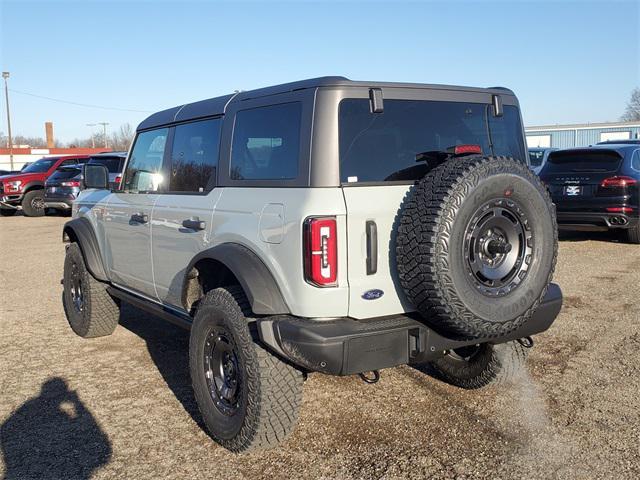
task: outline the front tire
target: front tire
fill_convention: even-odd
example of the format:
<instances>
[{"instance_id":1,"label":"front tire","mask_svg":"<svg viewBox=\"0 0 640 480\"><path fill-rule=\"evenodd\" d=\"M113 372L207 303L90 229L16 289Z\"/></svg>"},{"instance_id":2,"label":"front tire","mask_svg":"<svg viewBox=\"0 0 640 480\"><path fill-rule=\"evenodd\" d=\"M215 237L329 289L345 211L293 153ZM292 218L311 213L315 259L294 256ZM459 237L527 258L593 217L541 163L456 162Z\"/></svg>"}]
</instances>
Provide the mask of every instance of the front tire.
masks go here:
<instances>
[{"instance_id":1,"label":"front tire","mask_svg":"<svg viewBox=\"0 0 640 480\"><path fill-rule=\"evenodd\" d=\"M91 338L109 335L114 331L119 321L120 310L118 305L106 290L106 285L98 281L90 274L86 268L83 255L77 243L71 243L67 248L64 265L63 289L63 304L67 319L73 331L78 335L84 338Z\"/></svg>"},{"instance_id":2,"label":"front tire","mask_svg":"<svg viewBox=\"0 0 640 480\"><path fill-rule=\"evenodd\" d=\"M36 217L45 216L44 190L31 190L26 193L23 198L21 204L24 215L28 217Z\"/></svg>"},{"instance_id":3,"label":"front tire","mask_svg":"<svg viewBox=\"0 0 640 480\"><path fill-rule=\"evenodd\" d=\"M233 286L209 291L199 305L191 331L189 348L191 377L196 400L206 426L212 438L224 447L234 452L273 447L284 441L295 427L298 411L302 399L303 373L273 355L254 342L249 329L249 306L241 287Z\"/></svg>"},{"instance_id":4,"label":"front tire","mask_svg":"<svg viewBox=\"0 0 640 480\"><path fill-rule=\"evenodd\" d=\"M488 343L452 350L442 357L430 364L437 378L449 384L465 389L476 389L491 385L498 386L512 383L522 376L526 370L525 364L529 349L524 346L518 340L506 343L493 345Z\"/></svg>"}]
</instances>

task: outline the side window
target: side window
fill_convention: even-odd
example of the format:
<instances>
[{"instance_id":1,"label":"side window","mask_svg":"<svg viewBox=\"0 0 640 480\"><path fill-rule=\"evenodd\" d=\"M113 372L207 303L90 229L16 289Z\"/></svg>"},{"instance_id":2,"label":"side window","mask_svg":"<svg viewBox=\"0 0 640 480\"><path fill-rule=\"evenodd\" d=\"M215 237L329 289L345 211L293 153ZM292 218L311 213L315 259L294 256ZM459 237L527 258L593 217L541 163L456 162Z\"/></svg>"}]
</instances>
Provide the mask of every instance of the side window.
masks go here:
<instances>
[{"instance_id":1,"label":"side window","mask_svg":"<svg viewBox=\"0 0 640 480\"><path fill-rule=\"evenodd\" d=\"M130 158L129 162L126 169L123 191L130 193L154 192L159 190L163 184L162 171L164 153L168 132L167 128L155 130L140 133L136 138Z\"/></svg>"},{"instance_id":2,"label":"side window","mask_svg":"<svg viewBox=\"0 0 640 480\"><path fill-rule=\"evenodd\" d=\"M640 172L640 149L638 149L634 151L631 161L631 168L635 170L636 171Z\"/></svg>"},{"instance_id":3,"label":"side window","mask_svg":"<svg viewBox=\"0 0 640 480\"><path fill-rule=\"evenodd\" d=\"M218 155L221 120L216 118L211 120L201 121L175 126L175 131L171 156L171 167L169 191L176 192L204 192L210 179L215 174L218 163Z\"/></svg>"},{"instance_id":4,"label":"side window","mask_svg":"<svg viewBox=\"0 0 640 480\"><path fill-rule=\"evenodd\" d=\"M66 160L64 161L59 165L60 167L65 166L70 166L79 164L77 159L69 159L71 160Z\"/></svg>"},{"instance_id":5,"label":"side window","mask_svg":"<svg viewBox=\"0 0 640 480\"><path fill-rule=\"evenodd\" d=\"M300 102L294 102L240 111L236 114L233 137L230 168L230 177L234 180L270 180L295 179L298 175L298 166L300 142L300 127L302 106Z\"/></svg>"}]
</instances>

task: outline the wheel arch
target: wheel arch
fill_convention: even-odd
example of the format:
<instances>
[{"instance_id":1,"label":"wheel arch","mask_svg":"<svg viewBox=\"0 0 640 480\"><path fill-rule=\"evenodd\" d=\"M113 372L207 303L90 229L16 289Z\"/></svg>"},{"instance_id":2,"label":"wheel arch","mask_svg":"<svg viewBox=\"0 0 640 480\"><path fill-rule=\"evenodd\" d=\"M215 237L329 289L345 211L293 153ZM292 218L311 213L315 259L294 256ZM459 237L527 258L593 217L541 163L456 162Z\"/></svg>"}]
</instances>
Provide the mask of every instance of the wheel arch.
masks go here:
<instances>
[{"instance_id":1,"label":"wheel arch","mask_svg":"<svg viewBox=\"0 0 640 480\"><path fill-rule=\"evenodd\" d=\"M234 283L239 284L244 291L254 314L269 315L288 314L290 311L272 273L258 255L248 248L240 244L234 243L224 243L200 252L192 259L187 268L183 282L181 299L185 309L190 310L190 283L195 278L199 278L204 291Z\"/></svg>"},{"instance_id":2,"label":"wheel arch","mask_svg":"<svg viewBox=\"0 0 640 480\"><path fill-rule=\"evenodd\" d=\"M74 242L78 244L82 253L87 268L93 277L106 283L108 279L100 253L99 245L91 224L87 219L80 217L64 223L62 238L63 243L70 243Z\"/></svg>"},{"instance_id":3,"label":"wheel arch","mask_svg":"<svg viewBox=\"0 0 640 480\"><path fill-rule=\"evenodd\" d=\"M44 188L44 182L40 181L33 181L28 183L24 186L22 190L24 194L32 190L43 190Z\"/></svg>"}]
</instances>

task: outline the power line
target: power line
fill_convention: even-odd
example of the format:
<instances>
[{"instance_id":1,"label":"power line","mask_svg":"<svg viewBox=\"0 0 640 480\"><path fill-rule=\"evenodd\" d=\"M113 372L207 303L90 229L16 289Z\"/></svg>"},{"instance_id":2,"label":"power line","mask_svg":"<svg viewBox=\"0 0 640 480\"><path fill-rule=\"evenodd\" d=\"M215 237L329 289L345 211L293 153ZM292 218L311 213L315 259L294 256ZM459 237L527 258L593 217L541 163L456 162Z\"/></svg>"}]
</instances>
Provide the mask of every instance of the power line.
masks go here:
<instances>
[{"instance_id":1,"label":"power line","mask_svg":"<svg viewBox=\"0 0 640 480\"><path fill-rule=\"evenodd\" d=\"M51 101L73 105L78 106L90 108L95 108L99 109L120 111L142 113L153 113L153 112L144 110L126 109L125 108L109 107L97 105L87 104L58 99L40 95L30 93L12 89L9 89L11 92L32 97L44 99Z\"/></svg>"}]
</instances>

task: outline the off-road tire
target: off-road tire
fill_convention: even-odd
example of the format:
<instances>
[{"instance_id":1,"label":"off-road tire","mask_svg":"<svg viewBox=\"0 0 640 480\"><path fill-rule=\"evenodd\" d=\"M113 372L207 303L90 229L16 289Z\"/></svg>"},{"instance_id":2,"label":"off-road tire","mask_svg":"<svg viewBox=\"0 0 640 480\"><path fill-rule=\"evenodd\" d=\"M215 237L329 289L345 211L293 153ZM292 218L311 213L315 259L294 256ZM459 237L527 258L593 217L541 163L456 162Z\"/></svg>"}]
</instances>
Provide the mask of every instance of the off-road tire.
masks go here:
<instances>
[{"instance_id":1,"label":"off-road tire","mask_svg":"<svg viewBox=\"0 0 640 480\"><path fill-rule=\"evenodd\" d=\"M63 289L63 304L67 319L73 331L78 335L84 338L91 338L109 335L114 331L119 321L120 309L117 303L106 290L106 285L95 279L86 268L81 250L77 243L71 243L67 249L64 264ZM75 281L81 286L82 298L82 307L79 311L74 302L73 286Z\"/></svg>"},{"instance_id":2,"label":"off-road tire","mask_svg":"<svg viewBox=\"0 0 640 480\"><path fill-rule=\"evenodd\" d=\"M485 343L479 346L476 354L467 361L454 354L450 353L429 364L435 377L449 384L466 389L476 389L491 385L496 387L514 383L525 373L525 364L529 349L516 341L506 343L494 345Z\"/></svg>"},{"instance_id":3,"label":"off-road tire","mask_svg":"<svg viewBox=\"0 0 640 480\"><path fill-rule=\"evenodd\" d=\"M628 243L635 244L640 244L640 219L635 227L630 228L626 230L626 239Z\"/></svg>"},{"instance_id":4,"label":"off-road tire","mask_svg":"<svg viewBox=\"0 0 640 480\"><path fill-rule=\"evenodd\" d=\"M236 452L274 447L284 441L295 427L303 389L303 376L302 372L268 352L254 341L249 328L251 312L245 295L239 285L210 290L198 306L191 331L189 348L191 377L196 400L208 432L213 439L228 450ZM237 408L232 415L223 413L216 405L215 394L211 391L206 379L206 343L212 332L222 328L231 338L238 363L239 381Z\"/></svg>"},{"instance_id":5,"label":"off-road tire","mask_svg":"<svg viewBox=\"0 0 640 480\"><path fill-rule=\"evenodd\" d=\"M468 156L449 159L432 170L410 190L400 209L396 245L396 257L400 282L407 297L430 325L441 332L467 338L494 337L506 334L518 328L529 319L545 295L553 274L557 257L557 228L553 205L546 189L526 165L507 157ZM503 201L516 205L517 217L526 220L527 234L531 234L530 256L525 255L519 265L526 263L527 271L517 285L493 297L480 289L469 272L464 247L470 223L484 205Z\"/></svg>"},{"instance_id":6,"label":"off-road tire","mask_svg":"<svg viewBox=\"0 0 640 480\"><path fill-rule=\"evenodd\" d=\"M16 215L17 209L11 208L0 208L0 216L7 217Z\"/></svg>"},{"instance_id":7,"label":"off-road tire","mask_svg":"<svg viewBox=\"0 0 640 480\"><path fill-rule=\"evenodd\" d=\"M24 215L28 217L39 217L45 215L45 208L38 208L33 204L39 200L44 200L44 190L40 189L36 190L31 190L26 193L23 198L21 204Z\"/></svg>"}]
</instances>

